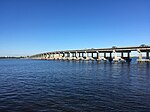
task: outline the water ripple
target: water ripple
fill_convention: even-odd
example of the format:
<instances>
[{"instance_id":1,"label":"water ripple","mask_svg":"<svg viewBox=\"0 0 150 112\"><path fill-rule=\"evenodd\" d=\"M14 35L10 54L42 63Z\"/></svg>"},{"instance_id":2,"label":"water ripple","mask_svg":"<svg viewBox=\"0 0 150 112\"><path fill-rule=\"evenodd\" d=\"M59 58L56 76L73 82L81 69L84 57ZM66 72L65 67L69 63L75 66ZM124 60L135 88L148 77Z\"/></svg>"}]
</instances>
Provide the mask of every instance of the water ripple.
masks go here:
<instances>
[{"instance_id":1,"label":"water ripple","mask_svg":"<svg viewBox=\"0 0 150 112\"><path fill-rule=\"evenodd\" d=\"M89 62L88 63L82 62L56 61L34 60L0 60L0 112L50 112L48 111L56 112L99 112L103 111L108 112L148 112L150 109L150 68L149 64L125 63L123 64L119 63L117 64Z\"/></svg>"}]
</instances>

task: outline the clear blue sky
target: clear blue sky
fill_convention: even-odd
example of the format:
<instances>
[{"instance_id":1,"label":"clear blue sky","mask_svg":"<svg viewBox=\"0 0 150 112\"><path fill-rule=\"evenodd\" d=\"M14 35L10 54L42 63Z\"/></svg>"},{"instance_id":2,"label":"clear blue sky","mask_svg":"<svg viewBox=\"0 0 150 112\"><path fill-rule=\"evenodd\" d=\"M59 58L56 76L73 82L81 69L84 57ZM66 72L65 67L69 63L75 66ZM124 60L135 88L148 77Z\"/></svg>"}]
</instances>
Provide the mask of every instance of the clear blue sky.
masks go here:
<instances>
[{"instance_id":1,"label":"clear blue sky","mask_svg":"<svg viewBox=\"0 0 150 112\"><path fill-rule=\"evenodd\" d=\"M150 0L0 0L0 56L7 56L30 55L42 52L60 50L73 49L96 48L100 48L116 46L138 46L143 43L150 45Z\"/></svg>"}]
</instances>

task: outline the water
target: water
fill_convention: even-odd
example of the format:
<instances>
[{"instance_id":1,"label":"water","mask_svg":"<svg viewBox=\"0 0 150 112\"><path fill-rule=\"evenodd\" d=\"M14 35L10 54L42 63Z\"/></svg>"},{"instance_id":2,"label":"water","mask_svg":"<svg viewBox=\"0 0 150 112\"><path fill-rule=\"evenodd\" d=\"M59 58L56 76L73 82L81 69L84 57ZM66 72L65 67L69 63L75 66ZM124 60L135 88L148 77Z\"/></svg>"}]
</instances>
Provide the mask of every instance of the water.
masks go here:
<instances>
[{"instance_id":1,"label":"water","mask_svg":"<svg viewBox=\"0 0 150 112\"><path fill-rule=\"evenodd\" d=\"M110 112L149 112L150 110L150 64L146 63L138 64L134 62L130 63L111 63L113 64L107 63L87 62L89 63L83 62L56 61L36 60L0 60L0 112L63 112L103 112L101 111Z\"/></svg>"}]
</instances>

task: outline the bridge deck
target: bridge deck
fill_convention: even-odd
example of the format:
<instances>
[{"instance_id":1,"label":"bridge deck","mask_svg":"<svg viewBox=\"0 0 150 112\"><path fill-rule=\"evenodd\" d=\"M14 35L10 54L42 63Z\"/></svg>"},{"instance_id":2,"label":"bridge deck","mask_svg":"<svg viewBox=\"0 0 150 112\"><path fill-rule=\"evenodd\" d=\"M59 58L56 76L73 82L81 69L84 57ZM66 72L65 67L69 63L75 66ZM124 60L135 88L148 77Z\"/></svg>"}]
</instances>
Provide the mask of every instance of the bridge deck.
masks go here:
<instances>
[{"instance_id":1,"label":"bridge deck","mask_svg":"<svg viewBox=\"0 0 150 112\"><path fill-rule=\"evenodd\" d=\"M112 48L104 48L92 49L94 48L90 49L86 49L76 50L70 50L58 51L46 52L49 53L65 53L69 52L74 53L78 52L79 53L85 53L85 51L89 53L96 53L97 51L102 52L109 52L107 53L112 52L113 52L114 49L116 52L126 52L137 51L137 49L140 49L141 52L150 51L150 46L146 46L148 47L126 47Z\"/></svg>"}]
</instances>

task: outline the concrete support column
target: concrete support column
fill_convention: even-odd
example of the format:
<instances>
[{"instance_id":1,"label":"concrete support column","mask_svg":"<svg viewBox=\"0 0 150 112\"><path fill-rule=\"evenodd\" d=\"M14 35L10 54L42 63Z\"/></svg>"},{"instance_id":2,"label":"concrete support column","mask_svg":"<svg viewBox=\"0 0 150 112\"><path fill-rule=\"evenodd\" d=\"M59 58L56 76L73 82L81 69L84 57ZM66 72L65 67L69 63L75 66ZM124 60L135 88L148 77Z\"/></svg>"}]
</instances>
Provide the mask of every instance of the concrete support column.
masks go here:
<instances>
[{"instance_id":1,"label":"concrete support column","mask_svg":"<svg viewBox=\"0 0 150 112\"><path fill-rule=\"evenodd\" d=\"M114 59L113 59L116 63L118 60L117 53L114 49L113 51L114 55Z\"/></svg>"},{"instance_id":2,"label":"concrete support column","mask_svg":"<svg viewBox=\"0 0 150 112\"><path fill-rule=\"evenodd\" d=\"M142 59L142 53L139 48L138 50L137 48L137 52L139 53L139 61L143 60Z\"/></svg>"},{"instance_id":3,"label":"concrete support column","mask_svg":"<svg viewBox=\"0 0 150 112\"><path fill-rule=\"evenodd\" d=\"M94 61L94 56L92 52L91 55L91 60Z\"/></svg>"},{"instance_id":4,"label":"concrete support column","mask_svg":"<svg viewBox=\"0 0 150 112\"><path fill-rule=\"evenodd\" d=\"M97 60L101 60L100 54L99 51L95 51L97 52Z\"/></svg>"},{"instance_id":5,"label":"concrete support column","mask_svg":"<svg viewBox=\"0 0 150 112\"><path fill-rule=\"evenodd\" d=\"M47 59L47 52L45 55L45 59Z\"/></svg>"},{"instance_id":6,"label":"concrete support column","mask_svg":"<svg viewBox=\"0 0 150 112\"><path fill-rule=\"evenodd\" d=\"M117 59L117 53L114 49L113 53L114 51L114 59Z\"/></svg>"},{"instance_id":7,"label":"concrete support column","mask_svg":"<svg viewBox=\"0 0 150 112\"><path fill-rule=\"evenodd\" d=\"M92 52L91 55L92 59L94 57Z\"/></svg>"},{"instance_id":8,"label":"concrete support column","mask_svg":"<svg viewBox=\"0 0 150 112\"><path fill-rule=\"evenodd\" d=\"M62 57L65 57L65 53L64 51Z\"/></svg>"},{"instance_id":9,"label":"concrete support column","mask_svg":"<svg viewBox=\"0 0 150 112\"><path fill-rule=\"evenodd\" d=\"M45 59L45 56L44 53L42 59Z\"/></svg>"},{"instance_id":10,"label":"concrete support column","mask_svg":"<svg viewBox=\"0 0 150 112\"><path fill-rule=\"evenodd\" d=\"M54 58L55 60L56 58L56 53L53 54Z\"/></svg>"},{"instance_id":11,"label":"concrete support column","mask_svg":"<svg viewBox=\"0 0 150 112\"><path fill-rule=\"evenodd\" d=\"M87 52L85 50L85 56L87 59L88 55Z\"/></svg>"},{"instance_id":12,"label":"concrete support column","mask_svg":"<svg viewBox=\"0 0 150 112\"><path fill-rule=\"evenodd\" d=\"M52 57L53 60L55 56L53 52Z\"/></svg>"},{"instance_id":13,"label":"concrete support column","mask_svg":"<svg viewBox=\"0 0 150 112\"><path fill-rule=\"evenodd\" d=\"M76 53L73 53L73 57L76 57Z\"/></svg>"},{"instance_id":14,"label":"concrete support column","mask_svg":"<svg viewBox=\"0 0 150 112\"><path fill-rule=\"evenodd\" d=\"M73 60L76 59L76 53L72 53L72 58Z\"/></svg>"},{"instance_id":15,"label":"concrete support column","mask_svg":"<svg viewBox=\"0 0 150 112\"><path fill-rule=\"evenodd\" d=\"M106 58L106 53L104 53L104 58Z\"/></svg>"},{"instance_id":16,"label":"concrete support column","mask_svg":"<svg viewBox=\"0 0 150 112\"><path fill-rule=\"evenodd\" d=\"M79 57L81 58L78 59L83 60L84 60L84 53L79 53Z\"/></svg>"},{"instance_id":17,"label":"concrete support column","mask_svg":"<svg viewBox=\"0 0 150 112\"><path fill-rule=\"evenodd\" d=\"M41 59L44 59L44 54L42 54L41 57Z\"/></svg>"},{"instance_id":18,"label":"concrete support column","mask_svg":"<svg viewBox=\"0 0 150 112\"><path fill-rule=\"evenodd\" d=\"M85 51L85 55L86 59L84 60L88 61L89 59L87 51Z\"/></svg>"},{"instance_id":19,"label":"concrete support column","mask_svg":"<svg viewBox=\"0 0 150 112\"><path fill-rule=\"evenodd\" d=\"M72 60L72 56L70 51L69 54L69 55L68 59L71 60Z\"/></svg>"},{"instance_id":20,"label":"concrete support column","mask_svg":"<svg viewBox=\"0 0 150 112\"><path fill-rule=\"evenodd\" d=\"M67 53L67 59L69 57L69 53Z\"/></svg>"},{"instance_id":21,"label":"concrete support column","mask_svg":"<svg viewBox=\"0 0 150 112\"><path fill-rule=\"evenodd\" d=\"M49 57L49 53L46 53L46 59L50 58Z\"/></svg>"},{"instance_id":22,"label":"concrete support column","mask_svg":"<svg viewBox=\"0 0 150 112\"><path fill-rule=\"evenodd\" d=\"M71 57L71 52L69 52L69 57Z\"/></svg>"},{"instance_id":23,"label":"concrete support column","mask_svg":"<svg viewBox=\"0 0 150 112\"><path fill-rule=\"evenodd\" d=\"M76 50L75 57L78 58L79 57L78 52ZM79 54L80 54L80 53L79 52Z\"/></svg>"},{"instance_id":24,"label":"concrete support column","mask_svg":"<svg viewBox=\"0 0 150 112\"><path fill-rule=\"evenodd\" d=\"M149 51L147 51L146 54L146 59L149 59Z\"/></svg>"},{"instance_id":25,"label":"concrete support column","mask_svg":"<svg viewBox=\"0 0 150 112\"><path fill-rule=\"evenodd\" d=\"M65 55L65 52L63 52L63 56L62 59L65 60L67 59Z\"/></svg>"},{"instance_id":26,"label":"concrete support column","mask_svg":"<svg viewBox=\"0 0 150 112\"><path fill-rule=\"evenodd\" d=\"M77 60L81 59L79 58L80 56L80 52L78 56L78 54L77 50L75 54L76 60Z\"/></svg>"},{"instance_id":27,"label":"concrete support column","mask_svg":"<svg viewBox=\"0 0 150 112\"><path fill-rule=\"evenodd\" d=\"M125 57L124 56L123 52L121 52L121 58Z\"/></svg>"},{"instance_id":28,"label":"concrete support column","mask_svg":"<svg viewBox=\"0 0 150 112\"><path fill-rule=\"evenodd\" d=\"M47 59L47 52L45 55L45 59Z\"/></svg>"},{"instance_id":29,"label":"concrete support column","mask_svg":"<svg viewBox=\"0 0 150 112\"><path fill-rule=\"evenodd\" d=\"M60 52L58 54L58 59L62 59L62 56Z\"/></svg>"},{"instance_id":30,"label":"concrete support column","mask_svg":"<svg viewBox=\"0 0 150 112\"><path fill-rule=\"evenodd\" d=\"M54 59L57 59L57 54L55 52L54 57Z\"/></svg>"},{"instance_id":31,"label":"concrete support column","mask_svg":"<svg viewBox=\"0 0 150 112\"><path fill-rule=\"evenodd\" d=\"M82 53L82 57L84 57L84 53Z\"/></svg>"},{"instance_id":32,"label":"concrete support column","mask_svg":"<svg viewBox=\"0 0 150 112\"><path fill-rule=\"evenodd\" d=\"M79 52L79 57L81 57L81 54Z\"/></svg>"},{"instance_id":33,"label":"concrete support column","mask_svg":"<svg viewBox=\"0 0 150 112\"><path fill-rule=\"evenodd\" d=\"M44 54L44 59L46 59L47 55L48 54Z\"/></svg>"},{"instance_id":34,"label":"concrete support column","mask_svg":"<svg viewBox=\"0 0 150 112\"><path fill-rule=\"evenodd\" d=\"M49 53L49 59L51 59L51 53Z\"/></svg>"},{"instance_id":35,"label":"concrete support column","mask_svg":"<svg viewBox=\"0 0 150 112\"><path fill-rule=\"evenodd\" d=\"M50 53L48 53L48 59L50 59Z\"/></svg>"},{"instance_id":36,"label":"concrete support column","mask_svg":"<svg viewBox=\"0 0 150 112\"><path fill-rule=\"evenodd\" d=\"M130 59L130 52L128 52L128 59Z\"/></svg>"},{"instance_id":37,"label":"concrete support column","mask_svg":"<svg viewBox=\"0 0 150 112\"><path fill-rule=\"evenodd\" d=\"M142 60L142 53L139 53L139 60Z\"/></svg>"},{"instance_id":38,"label":"concrete support column","mask_svg":"<svg viewBox=\"0 0 150 112\"><path fill-rule=\"evenodd\" d=\"M78 53L75 52L74 54L74 58L76 58L78 54Z\"/></svg>"}]
</instances>

